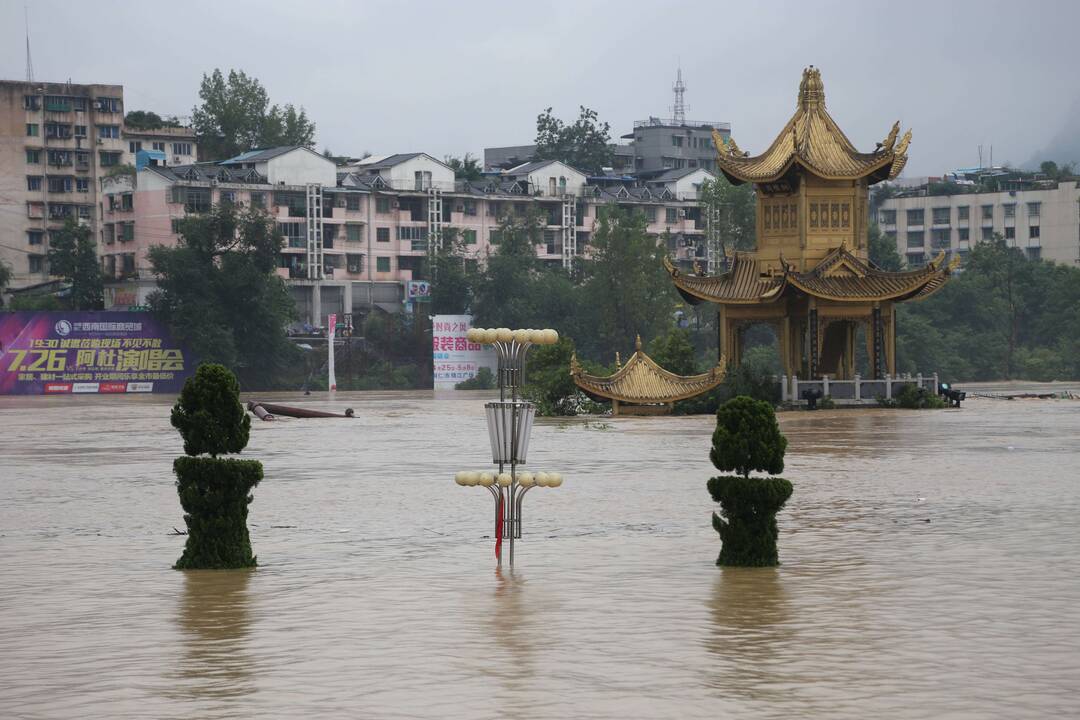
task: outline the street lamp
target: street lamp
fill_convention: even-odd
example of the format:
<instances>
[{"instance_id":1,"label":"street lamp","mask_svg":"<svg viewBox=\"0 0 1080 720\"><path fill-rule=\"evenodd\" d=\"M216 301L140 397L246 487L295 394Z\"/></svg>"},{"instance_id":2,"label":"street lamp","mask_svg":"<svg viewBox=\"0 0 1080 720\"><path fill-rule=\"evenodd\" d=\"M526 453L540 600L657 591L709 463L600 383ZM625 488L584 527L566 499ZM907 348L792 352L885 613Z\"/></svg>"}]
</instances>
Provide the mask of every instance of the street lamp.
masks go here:
<instances>
[{"instance_id":1,"label":"street lamp","mask_svg":"<svg viewBox=\"0 0 1080 720\"><path fill-rule=\"evenodd\" d=\"M525 362L529 349L535 345L556 344L559 334L554 330L511 329L507 328L492 329L472 328L466 333L469 342L494 345L498 358L497 376L500 400L484 404L493 463L498 466L498 473L463 471L456 474L455 481L458 485L487 487L495 502L495 518L496 556L500 567L502 563L501 547L504 538L509 543L509 565L514 566L514 540L521 537L522 504L524 495L534 487L560 487L563 477L558 473L518 471L518 465L525 465L536 406L518 397L524 383Z\"/></svg>"}]
</instances>

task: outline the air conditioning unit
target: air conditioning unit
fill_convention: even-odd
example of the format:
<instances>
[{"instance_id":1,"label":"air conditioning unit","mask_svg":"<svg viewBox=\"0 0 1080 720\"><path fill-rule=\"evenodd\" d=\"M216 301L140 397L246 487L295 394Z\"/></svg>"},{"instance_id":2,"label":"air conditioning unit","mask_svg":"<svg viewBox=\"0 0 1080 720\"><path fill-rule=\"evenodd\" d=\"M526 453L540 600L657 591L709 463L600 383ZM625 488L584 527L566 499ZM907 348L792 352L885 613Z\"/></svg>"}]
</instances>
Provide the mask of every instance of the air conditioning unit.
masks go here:
<instances>
[{"instance_id":1,"label":"air conditioning unit","mask_svg":"<svg viewBox=\"0 0 1080 720\"><path fill-rule=\"evenodd\" d=\"M677 211L677 217L680 219L685 219L686 217L686 211L681 209Z\"/></svg>"},{"instance_id":2,"label":"air conditioning unit","mask_svg":"<svg viewBox=\"0 0 1080 720\"><path fill-rule=\"evenodd\" d=\"M100 138L96 141L98 145L103 145L104 143L103 139Z\"/></svg>"},{"instance_id":3,"label":"air conditioning unit","mask_svg":"<svg viewBox=\"0 0 1080 720\"><path fill-rule=\"evenodd\" d=\"M183 161L183 157L178 155L174 155L173 160L174 164L181 164Z\"/></svg>"},{"instance_id":4,"label":"air conditioning unit","mask_svg":"<svg viewBox=\"0 0 1080 720\"><path fill-rule=\"evenodd\" d=\"M345 198L338 198L335 202L335 207L341 208L345 208L346 206L346 202Z\"/></svg>"},{"instance_id":5,"label":"air conditioning unit","mask_svg":"<svg viewBox=\"0 0 1080 720\"><path fill-rule=\"evenodd\" d=\"M216 187L219 183L218 179L216 178L211 178L210 181L210 186L212 187Z\"/></svg>"},{"instance_id":6,"label":"air conditioning unit","mask_svg":"<svg viewBox=\"0 0 1080 720\"><path fill-rule=\"evenodd\" d=\"M400 208L400 202L397 200L393 200L391 203L391 207L396 209Z\"/></svg>"}]
</instances>

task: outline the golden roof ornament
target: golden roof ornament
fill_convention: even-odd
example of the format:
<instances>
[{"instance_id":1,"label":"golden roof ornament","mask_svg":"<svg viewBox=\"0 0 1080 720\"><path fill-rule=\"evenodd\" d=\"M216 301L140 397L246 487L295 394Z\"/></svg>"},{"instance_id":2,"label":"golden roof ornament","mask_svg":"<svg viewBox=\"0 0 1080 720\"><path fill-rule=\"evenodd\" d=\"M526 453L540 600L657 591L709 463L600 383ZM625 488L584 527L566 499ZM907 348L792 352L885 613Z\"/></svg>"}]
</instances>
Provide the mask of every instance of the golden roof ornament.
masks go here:
<instances>
[{"instance_id":1,"label":"golden roof ornament","mask_svg":"<svg viewBox=\"0 0 1080 720\"><path fill-rule=\"evenodd\" d=\"M640 334L637 333L635 343L635 351L640 352L642 348L642 344Z\"/></svg>"},{"instance_id":2,"label":"golden roof ornament","mask_svg":"<svg viewBox=\"0 0 1080 720\"><path fill-rule=\"evenodd\" d=\"M616 351L615 356L615 365L617 370L622 368L620 367L622 367L621 359L619 351Z\"/></svg>"},{"instance_id":3,"label":"golden roof ornament","mask_svg":"<svg viewBox=\"0 0 1080 720\"><path fill-rule=\"evenodd\" d=\"M799 89L798 103L800 107L807 109L813 106L825 107L825 97L823 83L820 74L820 70L811 65L809 68L804 69L801 83Z\"/></svg>"}]
</instances>

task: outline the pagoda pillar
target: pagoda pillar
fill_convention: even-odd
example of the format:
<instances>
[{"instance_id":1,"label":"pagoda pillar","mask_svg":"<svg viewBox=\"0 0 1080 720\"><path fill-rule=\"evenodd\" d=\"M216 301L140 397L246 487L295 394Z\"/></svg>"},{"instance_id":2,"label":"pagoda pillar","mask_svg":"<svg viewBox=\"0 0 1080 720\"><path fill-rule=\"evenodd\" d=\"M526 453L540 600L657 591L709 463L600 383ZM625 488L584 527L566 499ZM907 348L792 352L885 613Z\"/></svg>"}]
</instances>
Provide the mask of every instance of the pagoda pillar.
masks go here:
<instances>
[{"instance_id":1,"label":"pagoda pillar","mask_svg":"<svg viewBox=\"0 0 1080 720\"><path fill-rule=\"evenodd\" d=\"M887 348L886 353L887 366L888 374L894 376L896 372L895 339L896 313L894 304L889 302L887 311L886 344Z\"/></svg>"},{"instance_id":2,"label":"pagoda pillar","mask_svg":"<svg viewBox=\"0 0 1080 720\"><path fill-rule=\"evenodd\" d=\"M784 377L791 377L793 365L792 350L793 343L792 332L792 324L789 316L786 312L781 321L778 336L778 346L780 353Z\"/></svg>"}]
</instances>

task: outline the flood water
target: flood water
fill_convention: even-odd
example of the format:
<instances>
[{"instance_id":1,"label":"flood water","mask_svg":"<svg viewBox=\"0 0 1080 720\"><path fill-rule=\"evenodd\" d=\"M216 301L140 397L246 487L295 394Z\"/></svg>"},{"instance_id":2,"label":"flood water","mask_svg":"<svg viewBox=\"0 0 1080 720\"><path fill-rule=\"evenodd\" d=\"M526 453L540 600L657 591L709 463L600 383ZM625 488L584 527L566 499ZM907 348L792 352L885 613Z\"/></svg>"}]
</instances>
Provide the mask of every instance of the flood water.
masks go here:
<instances>
[{"instance_id":1,"label":"flood water","mask_svg":"<svg viewBox=\"0 0 1080 720\"><path fill-rule=\"evenodd\" d=\"M765 718L979 718L1076 717L1080 702L1080 401L975 399L948 411L845 410L780 414L789 443L786 473L796 490L780 518L780 569L719 569L714 564L720 541L710 525L710 417L537 421L529 453L530 468L564 472L564 486L529 491L514 571L494 567L491 497L485 489L455 486L454 471L490 467L481 393L414 392L275 397L323 408L356 408L356 419L256 421L245 456L263 461L267 477L255 491L249 522L260 568L252 572L178 572L169 568L181 553L183 520L170 469L182 441L168 423L169 398L0 398L0 717L7 718Z\"/></svg>"}]
</instances>

